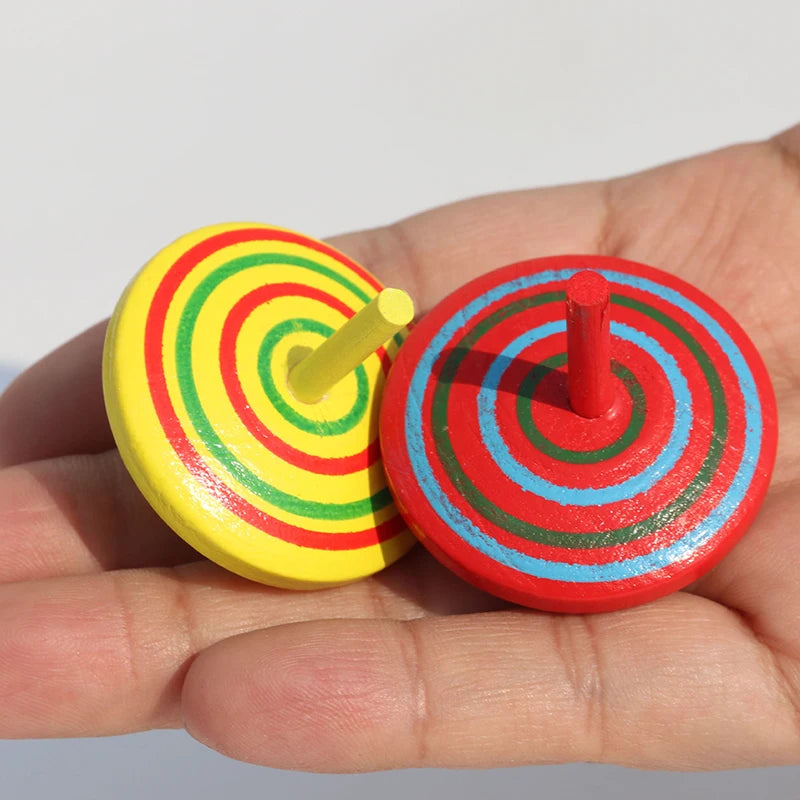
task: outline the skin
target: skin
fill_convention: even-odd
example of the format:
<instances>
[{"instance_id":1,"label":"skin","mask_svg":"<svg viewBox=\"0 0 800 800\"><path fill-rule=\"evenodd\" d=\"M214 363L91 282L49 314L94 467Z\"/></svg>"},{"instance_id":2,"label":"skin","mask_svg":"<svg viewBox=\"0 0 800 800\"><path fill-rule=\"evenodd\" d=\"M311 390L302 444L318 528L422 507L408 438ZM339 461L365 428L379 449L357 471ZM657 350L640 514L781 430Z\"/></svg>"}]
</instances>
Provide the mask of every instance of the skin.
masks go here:
<instances>
[{"instance_id":1,"label":"skin","mask_svg":"<svg viewBox=\"0 0 800 800\"><path fill-rule=\"evenodd\" d=\"M201 560L164 526L138 494L118 458L101 403L100 362L104 324L89 330L28 370L0 399L0 732L1 738L94 736L184 725L197 739L232 757L282 768L342 772L425 766L480 767L574 761L595 761L665 769L713 769L797 763L800 756L800 537L796 536L800 451L800 316L800 126L766 142L734 147L614 181L499 195L460 202L380 229L339 237L333 242L388 283L408 288L423 311L479 272L536 255L583 251L618 256L670 269L716 299L736 317L763 354L777 393L781 436L772 486L755 524L719 567L686 590L632 610L585 616L554 615L516 608L469 588L419 549L374 579L315 593L284 592L250 583Z\"/></svg>"}]
</instances>

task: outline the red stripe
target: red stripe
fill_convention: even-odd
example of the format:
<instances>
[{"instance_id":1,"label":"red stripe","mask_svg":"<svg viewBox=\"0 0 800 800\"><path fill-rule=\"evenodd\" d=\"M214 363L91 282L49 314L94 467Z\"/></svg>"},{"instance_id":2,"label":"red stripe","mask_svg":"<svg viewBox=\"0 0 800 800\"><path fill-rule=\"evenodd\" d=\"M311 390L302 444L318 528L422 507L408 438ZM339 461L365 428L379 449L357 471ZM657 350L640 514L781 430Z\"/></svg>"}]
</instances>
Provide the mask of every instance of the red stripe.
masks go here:
<instances>
[{"instance_id":1,"label":"red stripe","mask_svg":"<svg viewBox=\"0 0 800 800\"><path fill-rule=\"evenodd\" d=\"M209 469L184 432L169 395L162 357L165 322L173 297L183 281L198 264L222 248L253 241L281 241L299 244L326 254L346 264L376 288L381 288L376 280L348 259L327 246L292 233L263 228L245 228L216 235L202 241L181 255L167 272L154 293L145 326L144 347L145 366L153 405L167 439L192 477L221 504L249 524L271 536L293 544L325 550L346 550L367 547L389 540L404 529L404 523L398 514L376 527L350 533L322 533L308 530L286 523L263 512L236 494Z\"/></svg>"},{"instance_id":2,"label":"red stripe","mask_svg":"<svg viewBox=\"0 0 800 800\"><path fill-rule=\"evenodd\" d=\"M333 458L324 457L306 453L296 449L273 434L256 415L248 402L240 381L236 361L236 343L243 324L256 307L278 297L304 297L321 302L340 313L348 320L356 313L335 297L314 288L292 283L282 283L262 286L241 298L233 307L225 320L220 341L220 369L222 378L233 407L250 433L271 452L293 465L313 473L332 475L344 475L366 469L376 462L380 454L377 438L361 451L352 455ZM383 347L378 352L385 375L392 363Z\"/></svg>"}]
</instances>

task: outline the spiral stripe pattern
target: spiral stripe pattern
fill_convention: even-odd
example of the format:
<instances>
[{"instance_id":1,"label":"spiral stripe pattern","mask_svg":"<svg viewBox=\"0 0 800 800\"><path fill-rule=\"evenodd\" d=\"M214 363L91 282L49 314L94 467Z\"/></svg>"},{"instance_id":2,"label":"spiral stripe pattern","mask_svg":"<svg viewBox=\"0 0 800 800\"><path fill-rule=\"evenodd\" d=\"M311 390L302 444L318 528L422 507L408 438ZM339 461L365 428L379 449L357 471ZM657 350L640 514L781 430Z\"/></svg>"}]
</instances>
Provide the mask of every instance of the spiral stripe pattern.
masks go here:
<instances>
[{"instance_id":1,"label":"spiral stripe pattern","mask_svg":"<svg viewBox=\"0 0 800 800\"><path fill-rule=\"evenodd\" d=\"M381 433L390 485L413 530L443 562L477 585L513 600L545 609L585 611L619 607L663 594L689 582L731 547L763 499L774 459L776 435L774 396L761 360L744 333L723 310L692 287L652 268L615 259L565 257L524 262L476 280L445 300L419 325L404 347L387 388ZM617 402L604 420L586 420L570 412L566 384L565 283L575 271L594 267L611 283L613 368Z\"/></svg>"},{"instance_id":2,"label":"spiral stripe pattern","mask_svg":"<svg viewBox=\"0 0 800 800\"><path fill-rule=\"evenodd\" d=\"M297 233L260 225L226 225L203 229L181 239L154 258L131 284L119 305L107 339L105 384L109 415L124 460L145 495L169 524L201 552L245 576L282 586L329 585L373 573L403 554L413 541L393 504L379 459L378 408L386 375L403 336L399 335L333 388L321 402L309 406L296 400L288 389L288 371L298 357L317 346L375 296L382 286L366 270L331 247Z\"/></svg>"}]
</instances>

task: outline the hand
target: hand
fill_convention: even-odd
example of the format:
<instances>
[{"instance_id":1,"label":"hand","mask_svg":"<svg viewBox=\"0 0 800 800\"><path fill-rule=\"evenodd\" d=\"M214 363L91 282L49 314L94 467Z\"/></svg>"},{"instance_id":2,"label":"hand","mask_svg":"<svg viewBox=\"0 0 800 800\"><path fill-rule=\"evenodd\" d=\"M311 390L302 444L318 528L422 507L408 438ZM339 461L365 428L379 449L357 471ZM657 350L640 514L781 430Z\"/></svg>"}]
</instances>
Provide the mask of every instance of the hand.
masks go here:
<instances>
[{"instance_id":1,"label":"hand","mask_svg":"<svg viewBox=\"0 0 800 800\"><path fill-rule=\"evenodd\" d=\"M751 335L768 365L778 397L781 437L773 485L756 523L722 564L687 590L626 612L566 617L514 608L468 587L435 563L420 547L383 574L350 586L311 593L286 592L255 585L202 560L163 525L139 496L114 450L102 403L100 373L103 325L78 337L19 377L0 403L0 737L94 736L185 725L196 738L235 758L286 768L343 772L423 765L481 767L567 761L603 761L651 768L708 769L792 763L800 758L800 543L795 526L800 512L800 127L770 142L733 148L610 182L507 194L454 204L382 229L339 237L334 243L392 284L408 287L423 311L476 274L523 258L568 252L603 253L637 260L673 271L720 301Z\"/></svg>"}]
</instances>

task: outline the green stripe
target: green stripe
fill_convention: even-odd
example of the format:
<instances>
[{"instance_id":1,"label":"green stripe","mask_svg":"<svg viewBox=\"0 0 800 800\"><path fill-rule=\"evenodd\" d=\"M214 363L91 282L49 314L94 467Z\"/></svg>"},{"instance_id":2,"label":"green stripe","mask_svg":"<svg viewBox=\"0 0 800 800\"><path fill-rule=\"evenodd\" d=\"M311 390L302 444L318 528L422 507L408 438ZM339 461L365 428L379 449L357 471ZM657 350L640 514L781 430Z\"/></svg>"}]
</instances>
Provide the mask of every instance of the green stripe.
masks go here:
<instances>
[{"instance_id":1,"label":"green stripe","mask_svg":"<svg viewBox=\"0 0 800 800\"><path fill-rule=\"evenodd\" d=\"M637 379L627 368L615 361L611 365L612 372L621 380L632 400L632 408L631 417L626 428L618 439L604 447L588 451L573 450L558 446L545 437L538 429L531 413L531 401L541 380L553 371L566 363L567 353L562 353L553 356L535 366L520 385L516 404L517 418L521 428L532 445L553 459L572 464L594 464L607 460L620 454L637 438L644 423L646 411L646 402L643 390Z\"/></svg>"},{"instance_id":2,"label":"green stripe","mask_svg":"<svg viewBox=\"0 0 800 800\"><path fill-rule=\"evenodd\" d=\"M340 435L349 432L362 420L369 403L369 385L365 369L361 364L355 370L357 389L355 400L350 410L340 417L332 420L319 420L307 417L299 412L288 403L276 386L272 376L272 355L277 344L288 334L298 332L310 332L319 334L327 338L334 332L333 328L315 320L302 318L286 319L272 328L265 337L260 347L258 357L258 369L262 385L268 398L277 411L291 424L303 431L320 436Z\"/></svg>"},{"instance_id":3,"label":"green stripe","mask_svg":"<svg viewBox=\"0 0 800 800\"><path fill-rule=\"evenodd\" d=\"M548 529L517 519L485 497L461 469L449 439L447 412L451 384L464 357L483 335L500 322L516 314L546 303L564 300L564 292L550 292L518 300L494 312L468 332L448 354L434 392L432 415L432 435L439 459L457 491L488 520L509 533L540 544L563 548L584 549L626 544L662 529L680 516L695 503L711 480L721 460L728 431L728 412L720 379L709 357L691 334L662 312L640 301L614 294L611 302L636 310L664 326L679 338L695 357L709 386L713 408L713 431L709 449L697 475L679 497L643 521L602 533L578 533Z\"/></svg>"},{"instance_id":4,"label":"green stripe","mask_svg":"<svg viewBox=\"0 0 800 800\"><path fill-rule=\"evenodd\" d=\"M273 264L297 266L330 278L367 303L370 299L362 290L346 278L327 267L307 259L281 254L252 254L234 259L217 268L199 283L188 300L181 314L175 344L177 376L181 394L189 417L200 439L223 467L234 479L256 495L287 512L314 519L341 520L358 518L384 508L392 502L388 488L384 488L367 498L346 503L327 503L302 499L279 490L254 473L233 454L217 434L205 413L194 380L192 362L192 342L198 317L205 303L214 290L225 280L250 268Z\"/></svg>"}]
</instances>

